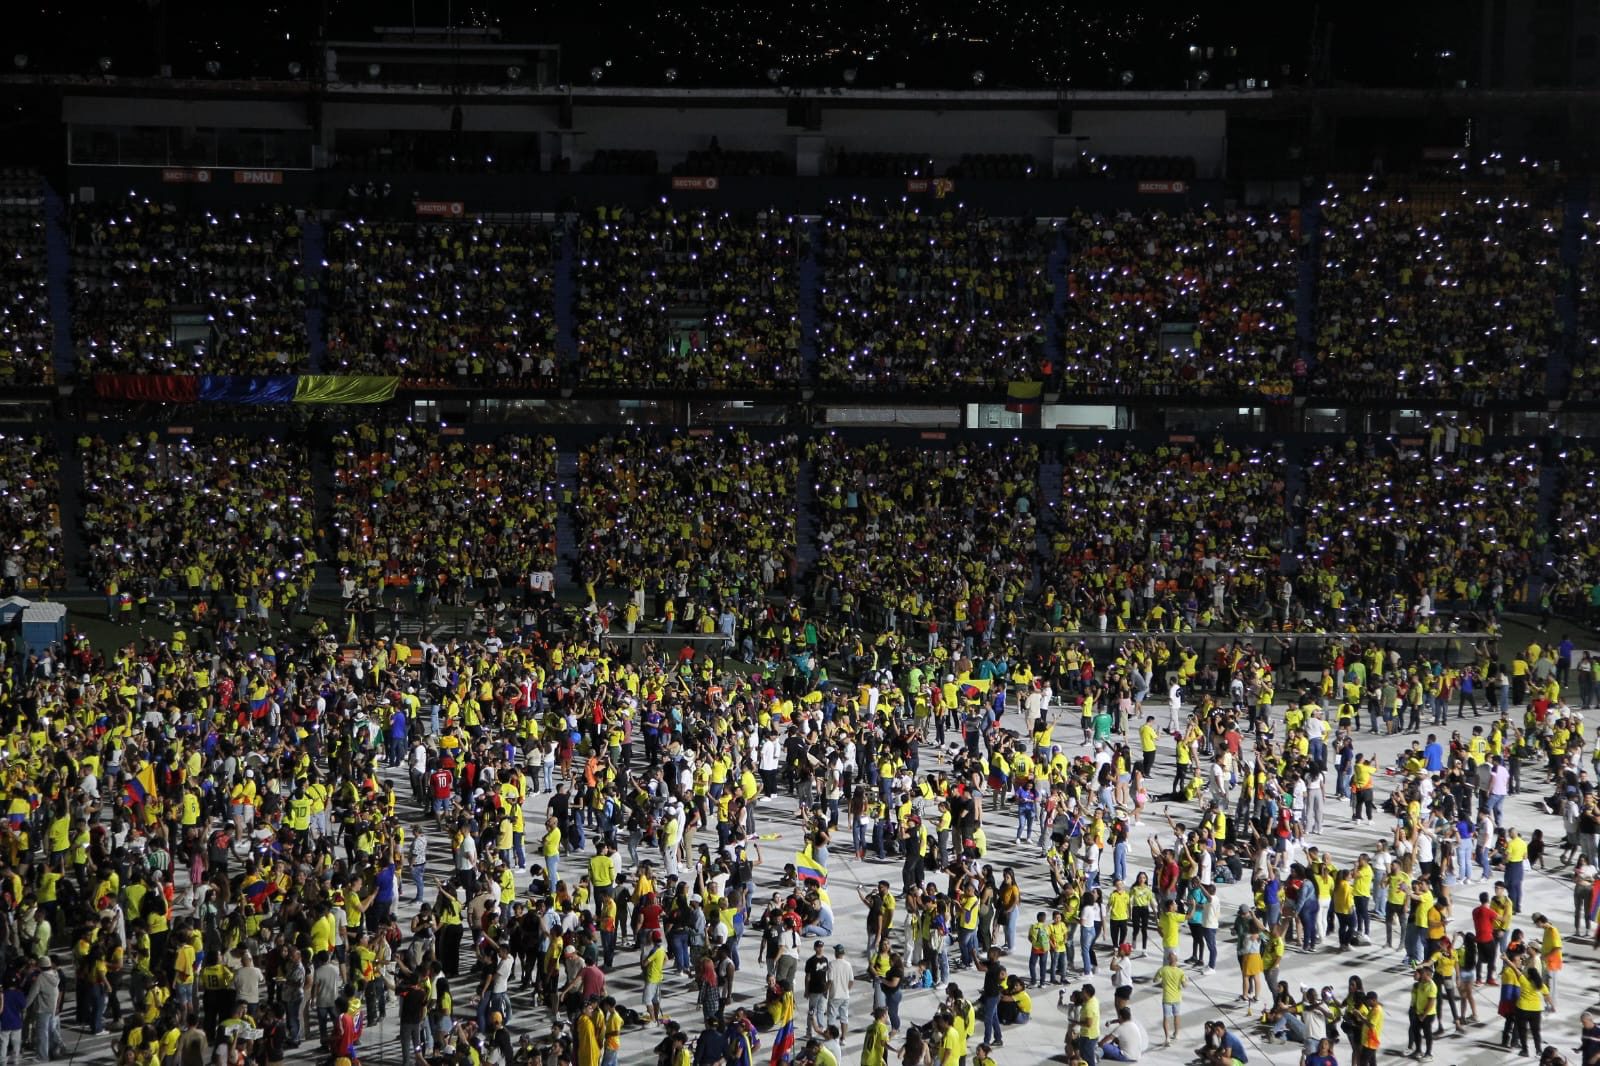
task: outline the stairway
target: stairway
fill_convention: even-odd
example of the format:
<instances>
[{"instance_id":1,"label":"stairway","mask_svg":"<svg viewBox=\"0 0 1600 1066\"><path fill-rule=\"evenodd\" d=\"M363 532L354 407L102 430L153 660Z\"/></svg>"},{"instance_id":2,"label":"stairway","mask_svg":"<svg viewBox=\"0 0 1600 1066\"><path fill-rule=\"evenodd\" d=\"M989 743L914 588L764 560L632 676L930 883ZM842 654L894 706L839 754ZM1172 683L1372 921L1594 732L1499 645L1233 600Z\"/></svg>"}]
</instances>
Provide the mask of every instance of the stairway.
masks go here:
<instances>
[{"instance_id":1,"label":"stairway","mask_svg":"<svg viewBox=\"0 0 1600 1066\"><path fill-rule=\"evenodd\" d=\"M1292 575L1298 573L1301 561L1297 555L1301 542L1302 509L1294 509L1293 504L1297 497L1303 497L1305 488L1304 469L1299 457L1291 453L1286 461L1284 499L1289 508L1289 525L1284 537L1284 545L1280 560L1280 573Z\"/></svg>"},{"instance_id":2,"label":"stairway","mask_svg":"<svg viewBox=\"0 0 1600 1066\"><path fill-rule=\"evenodd\" d=\"M1037 518L1035 548L1036 556L1032 594L1040 593L1047 582L1053 569L1050 534L1062 521L1062 491L1063 465L1055 454L1047 454L1041 458L1038 473L1038 491L1035 501L1035 511Z\"/></svg>"},{"instance_id":3,"label":"stairway","mask_svg":"<svg viewBox=\"0 0 1600 1066\"><path fill-rule=\"evenodd\" d=\"M554 311L557 327L558 363L562 366L573 366L577 361L578 355L575 311L576 293L575 274L577 250L576 231L580 221L576 215L569 215L565 221L555 265L554 290Z\"/></svg>"},{"instance_id":4,"label":"stairway","mask_svg":"<svg viewBox=\"0 0 1600 1066\"><path fill-rule=\"evenodd\" d=\"M325 441L322 445L308 447L313 496L312 503L317 526L332 530L335 496L335 486L330 447ZM317 546L320 562L313 576L313 588L319 592L337 590L339 582L338 563L330 544L322 544Z\"/></svg>"},{"instance_id":5,"label":"stairway","mask_svg":"<svg viewBox=\"0 0 1600 1066\"><path fill-rule=\"evenodd\" d=\"M1539 537L1527 589L1527 605L1532 608L1537 606L1545 579L1553 569L1553 551L1551 542L1553 521L1557 512L1560 494L1566 477L1566 470L1552 461L1554 457L1548 453L1554 450L1547 448L1540 469L1540 478L1537 505L1537 528Z\"/></svg>"},{"instance_id":6,"label":"stairway","mask_svg":"<svg viewBox=\"0 0 1600 1066\"><path fill-rule=\"evenodd\" d=\"M52 359L55 379L59 384L71 381L76 368L76 354L71 333L70 268L70 242L65 202L46 181L41 183L44 202L46 230L47 293L53 331L52 344Z\"/></svg>"},{"instance_id":7,"label":"stairway","mask_svg":"<svg viewBox=\"0 0 1600 1066\"><path fill-rule=\"evenodd\" d=\"M82 529L84 469L76 444L76 436L70 427L58 423L54 436L59 458L59 493L63 559L66 576L68 594L98 593L103 590L89 587L86 576L88 552ZM115 439L115 433L107 431L107 439Z\"/></svg>"},{"instance_id":8,"label":"stairway","mask_svg":"<svg viewBox=\"0 0 1600 1066\"><path fill-rule=\"evenodd\" d=\"M1067 303L1067 270L1070 252L1064 224L1057 232L1057 237L1047 259L1046 271L1051 290L1051 312L1045 321L1046 343L1046 353L1052 365L1058 368L1062 367L1061 331ZM1056 488L1059 493L1059 477Z\"/></svg>"},{"instance_id":9,"label":"stairway","mask_svg":"<svg viewBox=\"0 0 1600 1066\"><path fill-rule=\"evenodd\" d=\"M1570 383L1575 346L1580 343L1576 309L1580 247L1587 197L1587 182L1573 181L1564 199L1560 249L1561 279L1556 298L1556 321L1561 334L1551 352L1547 367L1546 394L1553 399L1564 399Z\"/></svg>"},{"instance_id":10,"label":"stairway","mask_svg":"<svg viewBox=\"0 0 1600 1066\"><path fill-rule=\"evenodd\" d=\"M578 534L574 519L578 469L577 453L573 451L559 451L557 458L557 474L556 497L558 506L556 523L557 541L557 559L555 569L559 588L564 563L567 567L566 574L577 582Z\"/></svg>"},{"instance_id":11,"label":"stairway","mask_svg":"<svg viewBox=\"0 0 1600 1066\"><path fill-rule=\"evenodd\" d=\"M818 359L818 314L823 276L820 259L823 236L820 222L814 220L802 224L805 245L797 276L798 292L798 310L800 329L801 381L809 383L816 381L816 366ZM802 557L802 573L808 565ZM801 490L809 491L809 484Z\"/></svg>"},{"instance_id":12,"label":"stairway","mask_svg":"<svg viewBox=\"0 0 1600 1066\"><path fill-rule=\"evenodd\" d=\"M301 266L305 299L305 324L309 350L309 368L312 373L326 373L326 348L325 311L322 285L326 255L325 229L321 221L307 217L302 233Z\"/></svg>"},{"instance_id":13,"label":"stairway","mask_svg":"<svg viewBox=\"0 0 1600 1066\"><path fill-rule=\"evenodd\" d=\"M817 558L815 499L816 470L814 461L808 458L801 461L796 478L795 506L797 518L797 538L796 555L798 562L797 587L804 587L804 582Z\"/></svg>"},{"instance_id":14,"label":"stairway","mask_svg":"<svg viewBox=\"0 0 1600 1066\"><path fill-rule=\"evenodd\" d=\"M1301 255L1299 259L1295 303L1297 353L1305 362L1308 370L1314 369L1316 356L1316 339L1315 320L1317 284L1320 255L1320 205L1308 190L1300 208L1301 226Z\"/></svg>"}]
</instances>

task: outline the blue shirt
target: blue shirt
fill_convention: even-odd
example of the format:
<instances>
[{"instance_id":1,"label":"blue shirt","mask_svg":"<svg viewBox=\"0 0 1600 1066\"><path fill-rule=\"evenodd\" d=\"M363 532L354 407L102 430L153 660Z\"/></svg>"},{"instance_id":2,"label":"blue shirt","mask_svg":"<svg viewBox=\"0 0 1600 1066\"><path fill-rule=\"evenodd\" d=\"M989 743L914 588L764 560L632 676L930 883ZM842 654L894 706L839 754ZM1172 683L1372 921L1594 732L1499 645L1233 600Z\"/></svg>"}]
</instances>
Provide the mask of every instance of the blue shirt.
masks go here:
<instances>
[{"instance_id":1,"label":"blue shirt","mask_svg":"<svg viewBox=\"0 0 1600 1066\"><path fill-rule=\"evenodd\" d=\"M1429 744L1424 748L1425 762L1427 769L1432 772L1438 772L1442 770L1442 746L1436 741Z\"/></svg>"},{"instance_id":2,"label":"blue shirt","mask_svg":"<svg viewBox=\"0 0 1600 1066\"><path fill-rule=\"evenodd\" d=\"M0 1030L9 1031L20 1031L23 1027L23 1015L26 998L25 994L21 989L9 988L4 991L3 1002L0 1006Z\"/></svg>"},{"instance_id":3,"label":"blue shirt","mask_svg":"<svg viewBox=\"0 0 1600 1066\"><path fill-rule=\"evenodd\" d=\"M396 874L393 862L384 866L377 876L375 901L392 903L396 896Z\"/></svg>"}]
</instances>

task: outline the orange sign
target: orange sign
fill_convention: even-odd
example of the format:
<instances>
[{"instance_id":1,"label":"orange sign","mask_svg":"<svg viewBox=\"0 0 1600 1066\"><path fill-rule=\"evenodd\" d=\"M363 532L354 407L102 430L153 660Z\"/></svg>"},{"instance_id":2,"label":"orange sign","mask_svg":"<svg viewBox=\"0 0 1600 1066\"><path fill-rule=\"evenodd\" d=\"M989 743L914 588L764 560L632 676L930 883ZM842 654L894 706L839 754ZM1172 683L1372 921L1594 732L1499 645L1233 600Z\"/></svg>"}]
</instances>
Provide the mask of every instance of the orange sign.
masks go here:
<instances>
[{"instance_id":1,"label":"orange sign","mask_svg":"<svg viewBox=\"0 0 1600 1066\"><path fill-rule=\"evenodd\" d=\"M676 191L716 191L719 187L719 179L714 176L673 176L671 180L671 188Z\"/></svg>"},{"instance_id":2,"label":"orange sign","mask_svg":"<svg viewBox=\"0 0 1600 1066\"><path fill-rule=\"evenodd\" d=\"M234 184L257 185L283 185L283 172L279 170L234 170L233 175Z\"/></svg>"}]
</instances>

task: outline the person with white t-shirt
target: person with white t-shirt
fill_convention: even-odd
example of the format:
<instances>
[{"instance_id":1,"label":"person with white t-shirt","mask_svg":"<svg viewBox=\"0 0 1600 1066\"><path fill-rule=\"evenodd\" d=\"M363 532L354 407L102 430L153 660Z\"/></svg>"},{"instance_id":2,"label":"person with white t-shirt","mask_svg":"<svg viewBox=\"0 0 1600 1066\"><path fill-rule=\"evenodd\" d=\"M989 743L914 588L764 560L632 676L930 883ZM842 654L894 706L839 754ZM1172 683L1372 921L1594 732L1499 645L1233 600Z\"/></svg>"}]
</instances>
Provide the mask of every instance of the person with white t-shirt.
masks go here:
<instances>
[{"instance_id":1,"label":"person with white t-shirt","mask_svg":"<svg viewBox=\"0 0 1600 1066\"><path fill-rule=\"evenodd\" d=\"M1099 1042L1100 1053L1103 1058L1121 1062L1138 1062L1149 1046L1148 1037L1140 1025L1134 1020L1128 1007L1122 1007L1117 1009L1117 1019L1107 1027Z\"/></svg>"}]
</instances>

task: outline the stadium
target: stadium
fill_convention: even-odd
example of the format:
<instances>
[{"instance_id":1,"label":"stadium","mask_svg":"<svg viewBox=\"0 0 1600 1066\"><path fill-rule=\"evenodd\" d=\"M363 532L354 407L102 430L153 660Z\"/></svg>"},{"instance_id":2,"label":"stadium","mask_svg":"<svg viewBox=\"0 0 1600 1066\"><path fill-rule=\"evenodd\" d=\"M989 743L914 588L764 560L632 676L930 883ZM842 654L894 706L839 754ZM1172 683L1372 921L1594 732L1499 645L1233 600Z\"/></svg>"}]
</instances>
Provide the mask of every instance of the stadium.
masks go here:
<instances>
[{"instance_id":1,"label":"stadium","mask_svg":"<svg viewBox=\"0 0 1600 1066\"><path fill-rule=\"evenodd\" d=\"M1033 1061L1373 1066L1386 1057L1600 1066L1600 752L1586 737L1600 698L1600 238L1600 9L1577 1L1323 10L1103 10L1008 0L945 12L928 5L596 4L570 11L324 0L241 15L159 0L121 10L39 4L18 15L0 150L0 801L0 1060L129 1065L962 1066Z\"/></svg>"}]
</instances>

